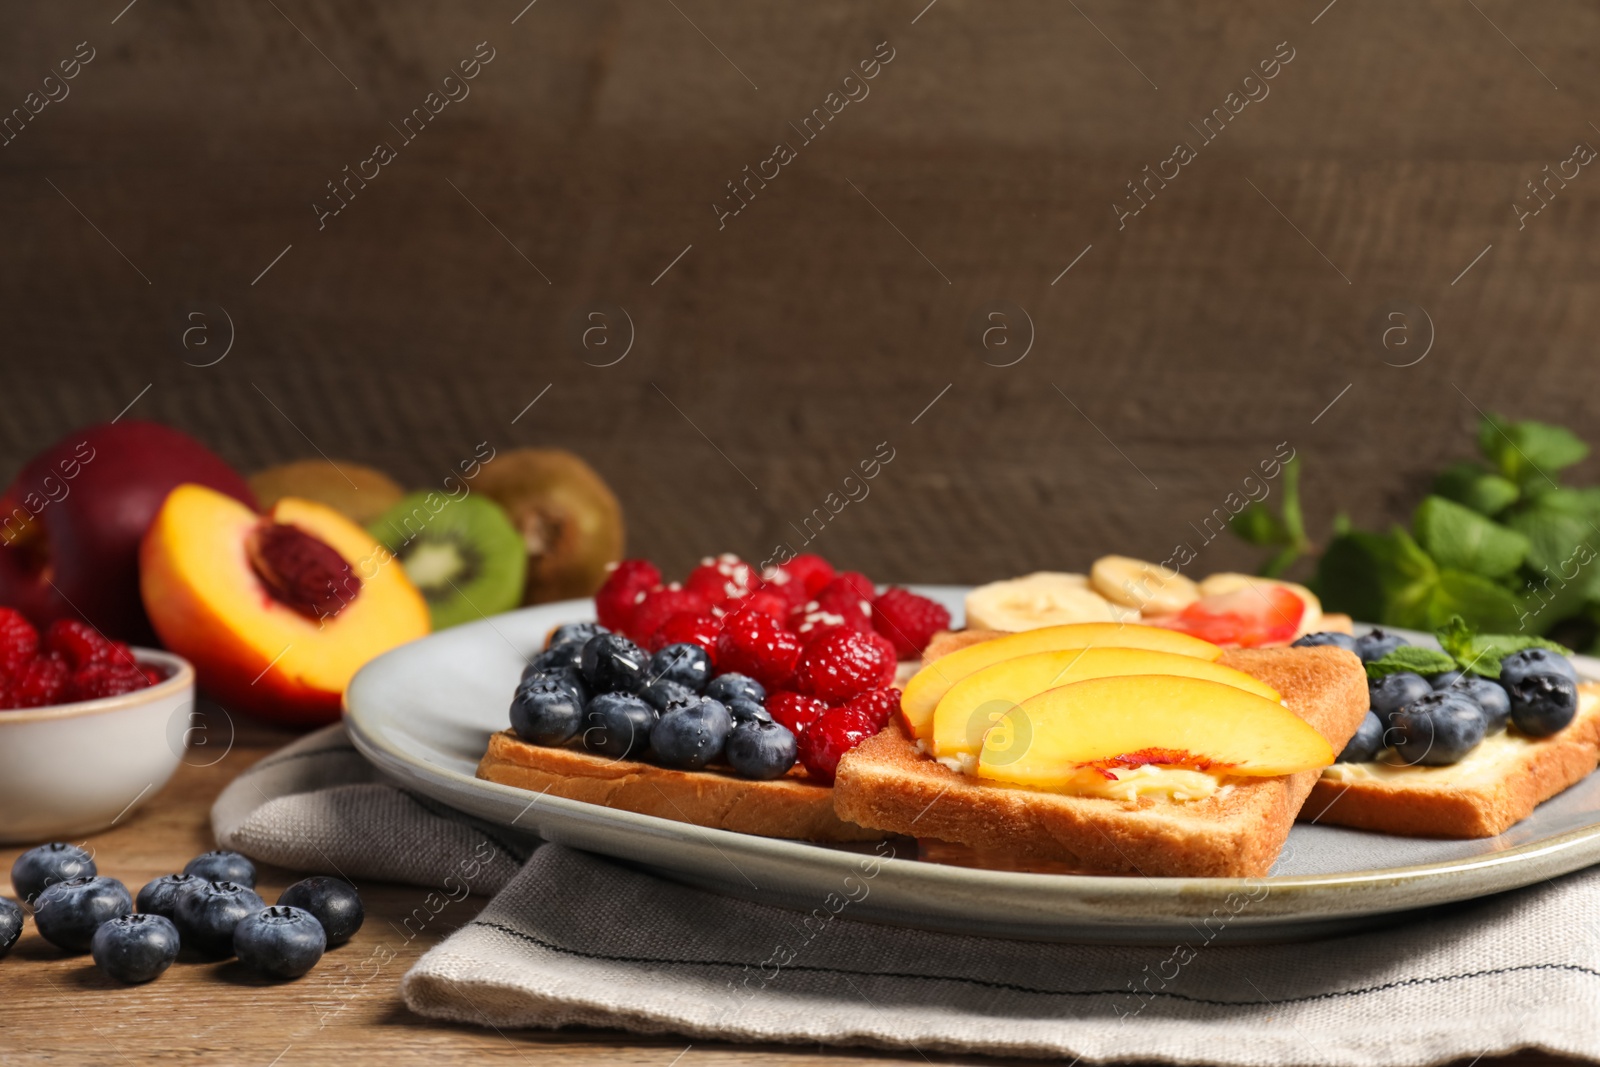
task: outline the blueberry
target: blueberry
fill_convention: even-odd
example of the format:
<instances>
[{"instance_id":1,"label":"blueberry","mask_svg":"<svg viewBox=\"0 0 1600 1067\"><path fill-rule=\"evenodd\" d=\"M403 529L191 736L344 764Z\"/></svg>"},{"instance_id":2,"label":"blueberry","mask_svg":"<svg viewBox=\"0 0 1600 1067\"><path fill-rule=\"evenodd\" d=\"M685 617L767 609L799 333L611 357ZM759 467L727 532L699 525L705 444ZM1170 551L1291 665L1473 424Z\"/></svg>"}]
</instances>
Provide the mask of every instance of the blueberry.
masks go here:
<instances>
[{"instance_id":1,"label":"blueberry","mask_svg":"<svg viewBox=\"0 0 1600 1067\"><path fill-rule=\"evenodd\" d=\"M1520 731L1531 737L1548 737L1569 725L1576 714L1578 699L1575 683L1563 673L1525 674L1514 684L1507 686L1510 704L1510 718Z\"/></svg>"},{"instance_id":2,"label":"blueberry","mask_svg":"<svg viewBox=\"0 0 1600 1067\"><path fill-rule=\"evenodd\" d=\"M656 709L658 713L664 713L673 703L689 703L698 699L697 694L679 682L664 678L659 678L645 684L638 693L639 697Z\"/></svg>"},{"instance_id":3,"label":"blueberry","mask_svg":"<svg viewBox=\"0 0 1600 1067\"><path fill-rule=\"evenodd\" d=\"M322 925L329 948L345 943L359 930L364 920L364 908L358 893L351 884L341 879L319 875L304 879L285 889L276 904L300 909L309 913Z\"/></svg>"},{"instance_id":4,"label":"blueberry","mask_svg":"<svg viewBox=\"0 0 1600 1067\"><path fill-rule=\"evenodd\" d=\"M1402 707L1434 691L1426 680L1413 672L1395 672L1369 683L1369 693L1370 709L1381 717L1387 716Z\"/></svg>"},{"instance_id":5,"label":"blueberry","mask_svg":"<svg viewBox=\"0 0 1600 1067\"><path fill-rule=\"evenodd\" d=\"M22 907L15 901L9 898L0 897L0 959L7 954L19 938L23 927L24 915Z\"/></svg>"},{"instance_id":6,"label":"blueberry","mask_svg":"<svg viewBox=\"0 0 1600 1067\"><path fill-rule=\"evenodd\" d=\"M123 883L111 877L88 876L54 883L39 894L35 902L35 925L42 937L58 947L77 952L89 951L95 930L100 924L133 909L133 903Z\"/></svg>"},{"instance_id":7,"label":"blueberry","mask_svg":"<svg viewBox=\"0 0 1600 1067\"><path fill-rule=\"evenodd\" d=\"M583 704L570 686L556 678L536 676L518 687L510 708L510 722L513 730L522 739L538 745L559 745L576 736L583 722Z\"/></svg>"},{"instance_id":8,"label":"blueberry","mask_svg":"<svg viewBox=\"0 0 1600 1067\"><path fill-rule=\"evenodd\" d=\"M655 653L650 663L650 676L654 679L665 679L677 682L699 695L704 691L711 677L711 666L709 656L703 648L691 643L679 643L664 647Z\"/></svg>"},{"instance_id":9,"label":"blueberry","mask_svg":"<svg viewBox=\"0 0 1600 1067\"><path fill-rule=\"evenodd\" d=\"M554 647L539 653L529 660L523 671L522 677L526 679L530 675L546 671L565 669L576 671L580 668L582 644L568 644Z\"/></svg>"},{"instance_id":10,"label":"blueberry","mask_svg":"<svg viewBox=\"0 0 1600 1067\"><path fill-rule=\"evenodd\" d=\"M580 704L587 703L590 693L580 671L574 668L560 667L552 667L539 670L526 670L519 681L519 687L537 681L548 681L558 683L566 688Z\"/></svg>"},{"instance_id":11,"label":"blueberry","mask_svg":"<svg viewBox=\"0 0 1600 1067\"><path fill-rule=\"evenodd\" d=\"M1304 635L1293 642L1291 647L1308 647L1329 646L1341 648L1353 652L1357 652L1357 639L1348 634L1337 632L1315 632Z\"/></svg>"},{"instance_id":12,"label":"blueberry","mask_svg":"<svg viewBox=\"0 0 1600 1067\"><path fill-rule=\"evenodd\" d=\"M1480 676L1466 674L1450 686L1437 688L1464 696L1476 705L1485 718L1486 735L1501 733L1506 727L1511 711L1511 701L1506 689L1496 682Z\"/></svg>"},{"instance_id":13,"label":"blueberry","mask_svg":"<svg viewBox=\"0 0 1600 1067\"><path fill-rule=\"evenodd\" d=\"M213 850L195 858L185 865L183 873L193 875L206 881L219 882L230 882L253 889L256 883L256 870L250 860L236 852L225 850Z\"/></svg>"},{"instance_id":14,"label":"blueberry","mask_svg":"<svg viewBox=\"0 0 1600 1067\"><path fill-rule=\"evenodd\" d=\"M1486 730L1484 716L1476 705L1464 696L1452 691L1438 691L1429 693L1394 712L1389 717L1388 737L1403 762L1414 765L1441 766L1459 762L1483 740Z\"/></svg>"},{"instance_id":15,"label":"blueberry","mask_svg":"<svg viewBox=\"0 0 1600 1067\"><path fill-rule=\"evenodd\" d=\"M716 700L703 697L692 704L674 707L662 716L651 733L650 749L663 766L696 771L721 755L732 728L732 719L724 705Z\"/></svg>"},{"instance_id":16,"label":"blueberry","mask_svg":"<svg viewBox=\"0 0 1600 1067\"><path fill-rule=\"evenodd\" d=\"M234 951L241 962L252 969L275 977L289 979L298 978L312 969L324 953L326 946L325 930L310 912L297 907L279 905L260 910L240 920L233 934Z\"/></svg>"},{"instance_id":17,"label":"blueberry","mask_svg":"<svg viewBox=\"0 0 1600 1067\"><path fill-rule=\"evenodd\" d=\"M767 695L765 688L760 683L745 675L731 672L717 676L707 686L703 694L726 705L737 699L742 699L763 705Z\"/></svg>"},{"instance_id":18,"label":"blueberry","mask_svg":"<svg viewBox=\"0 0 1600 1067\"><path fill-rule=\"evenodd\" d=\"M1501 660L1500 682L1508 690L1528 676L1556 673L1564 675L1576 684L1579 680L1575 669L1567 658L1559 653L1541 648L1530 648L1511 653Z\"/></svg>"},{"instance_id":19,"label":"blueberry","mask_svg":"<svg viewBox=\"0 0 1600 1067\"><path fill-rule=\"evenodd\" d=\"M1337 762L1346 763L1355 763L1372 761L1386 746L1384 740L1385 728L1382 720L1375 712L1369 711L1356 732L1337 757Z\"/></svg>"},{"instance_id":20,"label":"blueberry","mask_svg":"<svg viewBox=\"0 0 1600 1067\"><path fill-rule=\"evenodd\" d=\"M1405 638L1390 633L1381 629L1374 628L1369 632L1355 639L1355 651L1365 663L1380 659L1397 648L1410 644Z\"/></svg>"},{"instance_id":21,"label":"blueberry","mask_svg":"<svg viewBox=\"0 0 1600 1067\"><path fill-rule=\"evenodd\" d=\"M581 675L594 693L636 693L648 678L649 656L635 644L625 637L613 634L603 634L591 638L582 648Z\"/></svg>"},{"instance_id":22,"label":"blueberry","mask_svg":"<svg viewBox=\"0 0 1600 1067\"><path fill-rule=\"evenodd\" d=\"M175 919L177 903L181 896L206 884L207 879L191 874L168 874L153 880L140 889L135 900L138 912L163 916L169 919Z\"/></svg>"},{"instance_id":23,"label":"blueberry","mask_svg":"<svg viewBox=\"0 0 1600 1067\"><path fill-rule=\"evenodd\" d=\"M95 964L110 977L123 983L141 983L155 979L176 960L180 945L179 933L172 921L164 916L146 913L127 913L102 923L93 934L90 948Z\"/></svg>"},{"instance_id":24,"label":"blueberry","mask_svg":"<svg viewBox=\"0 0 1600 1067\"><path fill-rule=\"evenodd\" d=\"M745 719L736 722L725 743L724 754L728 763L737 773L746 778L762 780L782 777L793 765L797 756L797 743L793 734L783 726L770 720Z\"/></svg>"},{"instance_id":25,"label":"blueberry","mask_svg":"<svg viewBox=\"0 0 1600 1067\"><path fill-rule=\"evenodd\" d=\"M24 852L16 859L11 870L11 879L14 888L24 902L32 903L48 884L97 875L97 868L90 853L77 845L57 842L35 847Z\"/></svg>"},{"instance_id":26,"label":"blueberry","mask_svg":"<svg viewBox=\"0 0 1600 1067\"><path fill-rule=\"evenodd\" d=\"M651 734L659 716L655 709L637 697L625 694L603 693L590 700L585 710L582 744L587 750L621 759L637 755L649 747Z\"/></svg>"},{"instance_id":27,"label":"blueberry","mask_svg":"<svg viewBox=\"0 0 1600 1067\"><path fill-rule=\"evenodd\" d=\"M1467 674L1460 670L1448 670L1439 673L1427 676L1427 681L1436 690L1448 689L1460 682Z\"/></svg>"},{"instance_id":28,"label":"blueberry","mask_svg":"<svg viewBox=\"0 0 1600 1067\"><path fill-rule=\"evenodd\" d=\"M555 629L548 639L547 648L553 649L563 646L575 645L580 648L588 641L594 637L612 632L597 622L566 623Z\"/></svg>"},{"instance_id":29,"label":"blueberry","mask_svg":"<svg viewBox=\"0 0 1600 1067\"><path fill-rule=\"evenodd\" d=\"M742 722L750 721L773 722L771 715L761 704L742 698L735 698L730 701L724 702L736 726Z\"/></svg>"},{"instance_id":30,"label":"blueberry","mask_svg":"<svg viewBox=\"0 0 1600 1067\"><path fill-rule=\"evenodd\" d=\"M253 889L230 882L210 882L180 896L177 904L175 921L184 943L207 955L220 958L233 954L233 930L245 917L261 910L266 905Z\"/></svg>"}]
</instances>

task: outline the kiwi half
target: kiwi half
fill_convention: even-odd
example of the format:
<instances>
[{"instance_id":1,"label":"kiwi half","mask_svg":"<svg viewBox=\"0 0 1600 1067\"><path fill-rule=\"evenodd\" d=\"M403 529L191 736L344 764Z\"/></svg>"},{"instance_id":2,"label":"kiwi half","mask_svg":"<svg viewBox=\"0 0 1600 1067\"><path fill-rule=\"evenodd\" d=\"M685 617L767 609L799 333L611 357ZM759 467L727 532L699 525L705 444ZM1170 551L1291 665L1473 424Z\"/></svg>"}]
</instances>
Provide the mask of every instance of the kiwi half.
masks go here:
<instances>
[{"instance_id":1,"label":"kiwi half","mask_svg":"<svg viewBox=\"0 0 1600 1067\"><path fill-rule=\"evenodd\" d=\"M323 459L308 459L271 467L252 475L248 480L263 512L269 511L274 503L282 497L294 497L311 500L333 508L360 525L370 524L404 496L404 489L385 473L370 467L343 460L336 462Z\"/></svg>"},{"instance_id":2,"label":"kiwi half","mask_svg":"<svg viewBox=\"0 0 1600 1067\"><path fill-rule=\"evenodd\" d=\"M484 463L472 486L505 508L522 539L528 562L522 603L531 604L592 595L604 581L608 565L622 558L625 536L621 507L607 483L583 459L565 450L524 448L501 453Z\"/></svg>"},{"instance_id":3,"label":"kiwi half","mask_svg":"<svg viewBox=\"0 0 1600 1067\"><path fill-rule=\"evenodd\" d=\"M435 631L515 608L520 603L527 561L522 539L504 510L491 500L475 493L455 500L439 492L417 492L403 498L368 527L372 536L398 557L408 577L426 599Z\"/></svg>"}]
</instances>

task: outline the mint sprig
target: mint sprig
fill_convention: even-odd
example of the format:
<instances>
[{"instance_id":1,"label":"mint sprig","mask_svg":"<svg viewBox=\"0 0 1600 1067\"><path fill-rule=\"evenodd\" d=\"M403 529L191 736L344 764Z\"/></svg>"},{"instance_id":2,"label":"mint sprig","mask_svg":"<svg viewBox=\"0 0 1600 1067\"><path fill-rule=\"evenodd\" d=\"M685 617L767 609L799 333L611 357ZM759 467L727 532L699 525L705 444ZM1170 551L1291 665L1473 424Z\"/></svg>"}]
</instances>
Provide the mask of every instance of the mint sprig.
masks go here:
<instances>
[{"instance_id":1,"label":"mint sprig","mask_svg":"<svg viewBox=\"0 0 1600 1067\"><path fill-rule=\"evenodd\" d=\"M1458 664L1454 657L1444 652L1419 646L1401 646L1379 659L1365 664L1368 680L1376 680L1391 674L1409 672L1427 676L1455 669Z\"/></svg>"},{"instance_id":2,"label":"mint sprig","mask_svg":"<svg viewBox=\"0 0 1600 1067\"><path fill-rule=\"evenodd\" d=\"M1489 678L1498 678L1501 672L1503 658L1515 652L1530 648L1542 648L1567 656L1573 655L1572 651L1553 641L1532 635L1474 634L1466 622L1459 616L1455 616L1435 634L1445 652L1464 670Z\"/></svg>"}]
</instances>

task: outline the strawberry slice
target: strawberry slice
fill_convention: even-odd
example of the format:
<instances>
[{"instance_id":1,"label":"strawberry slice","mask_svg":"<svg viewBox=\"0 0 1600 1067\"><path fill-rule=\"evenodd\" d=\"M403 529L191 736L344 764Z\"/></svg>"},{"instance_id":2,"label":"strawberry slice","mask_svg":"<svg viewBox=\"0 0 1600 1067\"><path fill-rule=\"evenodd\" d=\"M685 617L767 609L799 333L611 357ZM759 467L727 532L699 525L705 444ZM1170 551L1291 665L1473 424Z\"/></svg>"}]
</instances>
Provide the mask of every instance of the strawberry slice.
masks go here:
<instances>
[{"instance_id":1,"label":"strawberry slice","mask_svg":"<svg viewBox=\"0 0 1600 1067\"><path fill-rule=\"evenodd\" d=\"M1295 636L1305 609L1305 603L1290 590L1281 586L1260 583L1227 593L1204 597L1192 603L1176 615L1143 619L1146 624L1180 631L1217 645L1248 648L1287 643Z\"/></svg>"}]
</instances>

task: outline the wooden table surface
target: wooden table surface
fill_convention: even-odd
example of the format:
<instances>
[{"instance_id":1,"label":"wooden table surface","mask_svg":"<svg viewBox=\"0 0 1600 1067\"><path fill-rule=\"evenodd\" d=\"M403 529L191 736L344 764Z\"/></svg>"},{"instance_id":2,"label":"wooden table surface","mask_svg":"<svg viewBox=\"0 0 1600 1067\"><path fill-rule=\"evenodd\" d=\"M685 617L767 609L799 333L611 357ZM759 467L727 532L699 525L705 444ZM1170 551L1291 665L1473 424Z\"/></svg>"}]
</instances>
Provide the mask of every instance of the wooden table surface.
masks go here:
<instances>
[{"instance_id":1,"label":"wooden table surface","mask_svg":"<svg viewBox=\"0 0 1600 1067\"><path fill-rule=\"evenodd\" d=\"M386 1066L463 1063L486 1054L525 1059L554 1057L564 1064L724 1065L802 1063L813 1065L901 1062L1022 1064L1026 1061L790 1046L733 1045L578 1028L555 1031L503 1031L429 1022L408 1012L399 997L399 979L418 957L473 917L487 898L469 897L409 941L398 925L424 894L418 887L370 883L359 886L367 909L366 924L351 942L328 955L308 976L285 984L258 979L235 962L194 962L185 957L153 983L127 988L101 975L87 956L66 955L40 938L29 922L20 941L0 966L0 1063L183 1061L284 1067L332 1061L345 1054L383 1055ZM167 787L119 826L88 838L101 873L121 879L132 891L214 845L209 828L210 803L227 781L293 736L251 724L242 726L228 755L206 767L187 760ZM258 887L268 901L299 877L295 872L263 866ZM1571 1062L1539 1054L1526 1053L1481 1064L1545 1065ZM21 848L0 848L0 894L13 895L8 872ZM381 968L372 962L394 954Z\"/></svg>"}]
</instances>

